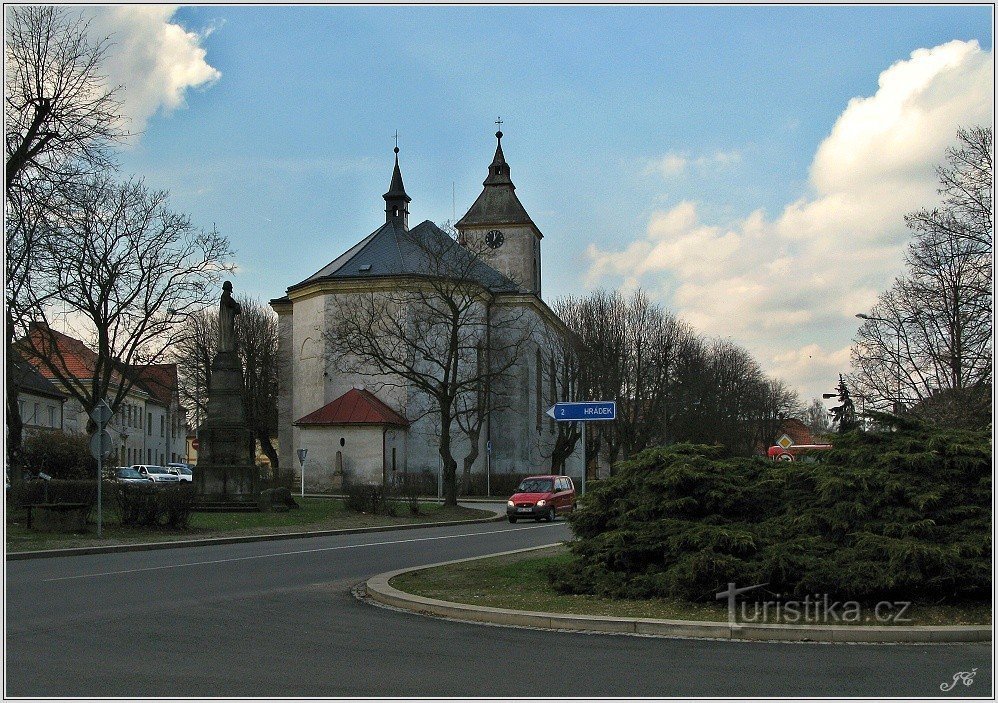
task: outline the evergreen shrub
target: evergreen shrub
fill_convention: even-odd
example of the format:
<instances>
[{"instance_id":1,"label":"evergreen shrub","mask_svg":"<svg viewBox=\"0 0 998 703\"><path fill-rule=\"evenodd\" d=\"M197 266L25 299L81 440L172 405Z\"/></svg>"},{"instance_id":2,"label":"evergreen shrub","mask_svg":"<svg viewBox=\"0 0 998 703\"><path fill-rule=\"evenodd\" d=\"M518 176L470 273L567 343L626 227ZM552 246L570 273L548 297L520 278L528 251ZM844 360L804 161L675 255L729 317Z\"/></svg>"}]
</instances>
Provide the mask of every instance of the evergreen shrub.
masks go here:
<instances>
[{"instance_id":1,"label":"evergreen shrub","mask_svg":"<svg viewBox=\"0 0 998 703\"><path fill-rule=\"evenodd\" d=\"M189 484L184 483L169 486L159 486L135 483L117 485L115 492L122 526L165 527L176 529L187 529L198 495Z\"/></svg>"},{"instance_id":2,"label":"evergreen shrub","mask_svg":"<svg viewBox=\"0 0 998 703\"><path fill-rule=\"evenodd\" d=\"M648 450L616 466L612 476L590 485L581 510L568 517L576 538L570 546L578 560L549 571L550 582L561 592L623 597L675 597L708 602L731 581L740 586L767 583L767 591L795 597L818 593L841 599L869 601L885 598L956 599L985 597L991 590L991 444L988 432L934 430L910 426L879 434L849 433L836 437L834 449L814 455L815 462L777 462L754 458L723 458L721 448L686 444Z\"/></svg>"}]
</instances>

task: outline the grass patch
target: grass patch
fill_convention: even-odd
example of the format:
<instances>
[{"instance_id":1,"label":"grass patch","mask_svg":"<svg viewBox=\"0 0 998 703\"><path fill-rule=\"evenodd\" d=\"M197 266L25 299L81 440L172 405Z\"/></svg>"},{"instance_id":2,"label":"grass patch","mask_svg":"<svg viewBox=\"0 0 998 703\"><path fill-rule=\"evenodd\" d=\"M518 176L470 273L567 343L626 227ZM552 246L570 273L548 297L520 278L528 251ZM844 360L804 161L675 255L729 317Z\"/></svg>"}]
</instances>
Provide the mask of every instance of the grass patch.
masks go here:
<instances>
[{"instance_id":1,"label":"grass patch","mask_svg":"<svg viewBox=\"0 0 998 703\"><path fill-rule=\"evenodd\" d=\"M587 615L725 622L727 618L726 602L696 603L676 599L658 598L644 600L611 599L588 595L562 595L553 590L548 583L547 566L557 564L566 564L575 559L563 545L547 549L476 560L403 574L391 580L391 585L405 592L425 597L462 603L507 609ZM911 617L911 622L896 623L900 625L957 625L990 624L992 620L990 603L916 604L909 607L906 617ZM851 624L891 624L873 622Z\"/></svg>"},{"instance_id":2,"label":"grass patch","mask_svg":"<svg viewBox=\"0 0 998 703\"><path fill-rule=\"evenodd\" d=\"M409 515L407 507L401 506L397 517L355 513L345 509L342 499L296 497L300 509L286 512L210 513L193 513L188 530L181 530L129 527L121 527L117 509L106 507L103 514L103 536L99 540L96 535L96 511L92 514L87 532L82 534L64 534L37 532L27 528L23 519L7 520L6 553L38 550L197 539L264 534L282 534L306 531L417 524L445 521L478 519L493 516L491 511L460 507L445 507L438 503L421 503L419 516Z\"/></svg>"}]
</instances>

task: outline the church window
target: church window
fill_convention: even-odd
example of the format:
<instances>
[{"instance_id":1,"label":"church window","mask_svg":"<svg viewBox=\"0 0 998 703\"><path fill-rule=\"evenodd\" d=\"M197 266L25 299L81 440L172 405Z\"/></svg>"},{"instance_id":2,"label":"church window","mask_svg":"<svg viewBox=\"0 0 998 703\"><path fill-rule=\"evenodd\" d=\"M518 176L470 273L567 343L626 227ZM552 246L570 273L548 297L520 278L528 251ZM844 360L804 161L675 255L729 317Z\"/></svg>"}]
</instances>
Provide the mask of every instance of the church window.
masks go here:
<instances>
[{"instance_id":1,"label":"church window","mask_svg":"<svg viewBox=\"0 0 998 703\"><path fill-rule=\"evenodd\" d=\"M542 397L542 358L540 350L537 350L535 358L535 402L536 428L539 433L542 428L542 406L543 402Z\"/></svg>"},{"instance_id":2,"label":"church window","mask_svg":"<svg viewBox=\"0 0 998 703\"><path fill-rule=\"evenodd\" d=\"M340 446L343 447L345 446L345 438L342 438L341 436L340 442Z\"/></svg>"}]
</instances>

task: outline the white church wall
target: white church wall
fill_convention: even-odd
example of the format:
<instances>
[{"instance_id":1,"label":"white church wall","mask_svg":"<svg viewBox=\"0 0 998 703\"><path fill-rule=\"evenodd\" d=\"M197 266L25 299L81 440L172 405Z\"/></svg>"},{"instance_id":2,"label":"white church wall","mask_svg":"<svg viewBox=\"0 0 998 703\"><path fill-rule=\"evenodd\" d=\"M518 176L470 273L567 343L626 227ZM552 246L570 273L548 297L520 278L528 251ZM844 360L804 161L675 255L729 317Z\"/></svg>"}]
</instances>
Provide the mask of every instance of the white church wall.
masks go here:
<instances>
[{"instance_id":1,"label":"white church wall","mask_svg":"<svg viewBox=\"0 0 998 703\"><path fill-rule=\"evenodd\" d=\"M371 392L380 400L404 415L406 396L404 384L395 376L380 374L361 373L354 371L356 358L344 358L327 351L323 368L325 389L323 405L334 400L354 388L363 388ZM324 315L323 329L335 334L333 327L339 308L349 296L354 294L346 293L323 295Z\"/></svg>"},{"instance_id":2,"label":"white church wall","mask_svg":"<svg viewBox=\"0 0 998 703\"><path fill-rule=\"evenodd\" d=\"M334 481L337 463L337 453L341 454L343 474L346 481L365 484L381 484L383 479L382 451L383 431L382 426L324 426L299 428L300 445L308 450L305 471L306 491L325 492L338 488Z\"/></svg>"},{"instance_id":3,"label":"white church wall","mask_svg":"<svg viewBox=\"0 0 998 703\"><path fill-rule=\"evenodd\" d=\"M291 467L296 465L296 430L291 423L298 418L292 417L294 389L293 380L296 364L290 362L293 358L294 321L289 305L288 312L278 312L278 358L283 361L278 365L278 442L279 462L282 467Z\"/></svg>"}]
</instances>

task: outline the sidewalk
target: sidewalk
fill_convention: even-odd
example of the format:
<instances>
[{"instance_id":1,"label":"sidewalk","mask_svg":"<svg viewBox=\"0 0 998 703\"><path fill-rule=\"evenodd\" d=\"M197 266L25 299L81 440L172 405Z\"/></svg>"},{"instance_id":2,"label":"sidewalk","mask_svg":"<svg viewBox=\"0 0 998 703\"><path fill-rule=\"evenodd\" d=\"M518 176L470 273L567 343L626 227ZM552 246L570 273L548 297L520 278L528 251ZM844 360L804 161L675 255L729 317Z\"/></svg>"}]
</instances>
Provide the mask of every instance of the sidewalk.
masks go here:
<instances>
[{"instance_id":1,"label":"sidewalk","mask_svg":"<svg viewBox=\"0 0 998 703\"><path fill-rule=\"evenodd\" d=\"M497 511L493 517L401 525L396 525L297 532L289 533L252 535L143 543L43 550L8 553L4 556L8 561L82 555L141 551L248 542L257 542L380 532L496 522L504 521L506 517L504 507L501 512ZM306 494L306 497L334 497L332 496Z\"/></svg>"}]
</instances>

